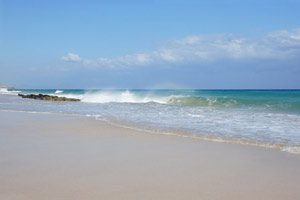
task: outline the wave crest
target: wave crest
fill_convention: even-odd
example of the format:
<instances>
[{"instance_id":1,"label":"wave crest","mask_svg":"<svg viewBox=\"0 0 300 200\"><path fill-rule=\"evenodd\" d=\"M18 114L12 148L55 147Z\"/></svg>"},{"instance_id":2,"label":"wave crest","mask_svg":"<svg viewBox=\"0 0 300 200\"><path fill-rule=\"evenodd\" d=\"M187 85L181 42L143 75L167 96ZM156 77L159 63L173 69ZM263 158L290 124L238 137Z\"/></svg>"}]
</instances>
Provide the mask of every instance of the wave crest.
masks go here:
<instances>
[{"instance_id":1,"label":"wave crest","mask_svg":"<svg viewBox=\"0 0 300 200\"><path fill-rule=\"evenodd\" d=\"M10 90L6 88L0 88L0 94L12 95L16 95L20 92L22 91Z\"/></svg>"},{"instance_id":2,"label":"wave crest","mask_svg":"<svg viewBox=\"0 0 300 200\"><path fill-rule=\"evenodd\" d=\"M118 103L149 103L153 102L156 103L165 104L169 101L170 97L166 96L150 95L152 94L143 95L137 94L133 92L127 90L125 91L105 91L89 92L82 94L77 94L79 95L73 94L68 94L58 95L73 98L77 98L81 100L82 102L91 103L109 103L113 102Z\"/></svg>"},{"instance_id":3,"label":"wave crest","mask_svg":"<svg viewBox=\"0 0 300 200\"><path fill-rule=\"evenodd\" d=\"M127 91L90 91L83 94L66 94L59 91L61 93L55 92L58 96L63 96L69 98L75 98L79 99L83 102L88 103L154 103L174 105L196 106L211 107L231 107L238 106L239 102L236 99L223 97L198 97L186 95L176 95L172 94L168 95L163 95L155 93L140 93L140 92L125 90Z\"/></svg>"},{"instance_id":4,"label":"wave crest","mask_svg":"<svg viewBox=\"0 0 300 200\"><path fill-rule=\"evenodd\" d=\"M213 107L231 107L237 105L237 101L233 99L228 98L212 97L194 97L187 95L176 95L172 94L168 95L163 95L155 93L144 93L133 91L125 90L127 91L93 91L95 92L90 91L83 94L65 94L58 93L58 96L62 96L70 98L77 98L86 103L146 103L154 103L176 105L196 106Z\"/></svg>"},{"instance_id":5,"label":"wave crest","mask_svg":"<svg viewBox=\"0 0 300 200\"><path fill-rule=\"evenodd\" d=\"M55 94L58 94L63 93L63 90L57 90L56 89Z\"/></svg>"},{"instance_id":6,"label":"wave crest","mask_svg":"<svg viewBox=\"0 0 300 200\"><path fill-rule=\"evenodd\" d=\"M300 108L300 105L298 101L295 101L295 97L281 100L276 97L271 98L267 98L263 96L259 96L255 98L246 96L226 95L219 95L211 96L199 93L199 94L191 93L163 91L157 91L121 90L99 90L95 91L87 91L84 93L80 93L64 91L63 92L59 91L55 92L57 96L62 96L70 98L75 98L80 99L82 102L89 103L153 103L173 105L195 106L204 107L223 107L228 108L237 107L258 108L262 108L279 110L286 111L284 110L291 111L296 110L297 112Z\"/></svg>"}]
</instances>

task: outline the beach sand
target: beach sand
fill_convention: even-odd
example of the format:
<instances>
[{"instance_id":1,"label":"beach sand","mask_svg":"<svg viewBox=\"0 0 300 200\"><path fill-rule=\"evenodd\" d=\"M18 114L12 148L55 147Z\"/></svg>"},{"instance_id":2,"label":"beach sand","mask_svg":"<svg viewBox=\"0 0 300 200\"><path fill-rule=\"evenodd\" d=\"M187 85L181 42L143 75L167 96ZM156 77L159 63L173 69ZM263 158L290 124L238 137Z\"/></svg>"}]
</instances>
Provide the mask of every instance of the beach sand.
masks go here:
<instances>
[{"instance_id":1,"label":"beach sand","mask_svg":"<svg viewBox=\"0 0 300 200\"><path fill-rule=\"evenodd\" d=\"M98 199L168 199L239 200L246 199L253 200L300 199L300 156L272 149L235 144L229 144L154 134L119 127L88 118L55 114L42 114L0 111L0 200L42 200L86 199L91 200Z\"/></svg>"}]
</instances>

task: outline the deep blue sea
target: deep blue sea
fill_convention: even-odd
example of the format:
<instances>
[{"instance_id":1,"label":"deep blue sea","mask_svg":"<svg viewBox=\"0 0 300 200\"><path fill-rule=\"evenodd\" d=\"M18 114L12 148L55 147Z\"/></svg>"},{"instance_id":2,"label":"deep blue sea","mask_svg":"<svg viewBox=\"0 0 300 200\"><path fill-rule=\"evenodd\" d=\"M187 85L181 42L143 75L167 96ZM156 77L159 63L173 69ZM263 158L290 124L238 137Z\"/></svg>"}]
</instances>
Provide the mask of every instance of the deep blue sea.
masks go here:
<instances>
[{"instance_id":1,"label":"deep blue sea","mask_svg":"<svg viewBox=\"0 0 300 200\"><path fill-rule=\"evenodd\" d=\"M0 91L0 109L4 110L38 112L49 112L81 115L107 121L113 123L134 128L140 128L149 130L149 134L154 133L171 134L180 136L197 138L227 142L234 142L276 148L293 153L300 153L300 90L80 90L82 89L74 90L56 89L50 90L28 90L18 89L9 91L3 90ZM82 102L51 102L21 98L16 95L18 93L41 93L68 97L79 98Z\"/></svg>"}]
</instances>

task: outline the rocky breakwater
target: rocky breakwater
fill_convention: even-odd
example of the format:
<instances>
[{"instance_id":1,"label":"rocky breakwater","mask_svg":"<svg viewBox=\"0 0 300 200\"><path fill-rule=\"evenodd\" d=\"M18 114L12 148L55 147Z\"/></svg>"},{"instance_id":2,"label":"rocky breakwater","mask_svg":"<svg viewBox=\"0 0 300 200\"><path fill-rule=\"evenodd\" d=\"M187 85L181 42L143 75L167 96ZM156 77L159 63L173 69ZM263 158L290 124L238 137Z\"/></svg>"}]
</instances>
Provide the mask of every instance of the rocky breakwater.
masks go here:
<instances>
[{"instance_id":1,"label":"rocky breakwater","mask_svg":"<svg viewBox=\"0 0 300 200\"><path fill-rule=\"evenodd\" d=\"M80 101L80 99L72 98L62 97L49 95L41 94L19 94L17 95L23 98L27 98L39 100L56 101L70 101L75 102Z\"/></svg>"}]
</instances>

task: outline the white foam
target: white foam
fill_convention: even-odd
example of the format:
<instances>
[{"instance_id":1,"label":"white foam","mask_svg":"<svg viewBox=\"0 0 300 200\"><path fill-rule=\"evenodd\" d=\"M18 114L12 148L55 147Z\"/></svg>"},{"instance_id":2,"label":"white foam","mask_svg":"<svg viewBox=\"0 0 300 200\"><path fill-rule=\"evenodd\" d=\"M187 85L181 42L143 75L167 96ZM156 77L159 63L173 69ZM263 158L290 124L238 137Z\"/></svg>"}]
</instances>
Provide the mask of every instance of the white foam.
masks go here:
<instances>
[{"instance_id":1,"label":"white foam","mask_svg":"<svg viewBox=\"0 0 300 200\"><path fill-rule=\"evenodd\" d=\"M0 88L0 94L12 95L16 95L20 92L22 91L11 91L6 88Z\"/></svg>"},{"instance_id":2,"label":"white foam","mask_svg":"<svg viewBox=\"0 0 300 200\"><path fill-rule=\"evenodd\" d=\"M285 152L293 154L300 154L300 146L284 146L281 144L264 143L255 141L255 140L240 139L232 138L225 138L203 134L201 135L189 134L188 132L168 131L160 129L149 128L141 127L137 125L130 124L119 121L117 122L103 118L101 118L97 115L91 115L88 117L93 117L97 120L103 121L113 126L114 126L141 132L144 133L148 133L162 135L173 136L198 140L223 143L236 144L251 146L262 147L260 148L276 149Z\"/></svg>"},{"instance_id":3,"label":"white foam","mask_svg":"<svg viewBox=\"0 0 300 200\"><path fill-rule=\"evenodd\" d=\"M174 97L175 96L159 96L150 94L146 95L138 95L127 90L125 91L105 91L89 92L82 94L78 95L74 94L64 94L59 96L64 96L70 98L77 98L81 100L82 102L91 103L109 103L113 102L122 103L148 103L153 102L157 103L166 104L170 99Z\"/></svg>"},{"instance_id":4,"label":"white foam","mask_svg":"<svg viewBox=\"0 0 300 200\"><path fill-rule=\"evenodd\" d=\"M205 116L198 114L192 114L188 113L187 115L194 118L201 118L205 117Z\"/></svg>"},{"instance_id":5,"label":"white foam","mask_svg":"<svg viewBox=\"0 0 300 200\"><path fill-rule=\"evenodd\" d=\"M300 146L286 146L288 147L284 147L280 150L290 153L295 154L300 154Z\"/></svg>"},{"instance_id":6,"label":"white foam","mask_svg":"<svg viewBox=\"0 0 300 200\"><path fill-rule=\"evenodd\" d=\"M8 92L8 89L6 88L0 88L0 92Z\"/></svg>"},{"instance_id":7,"label":"white foam","mask_svg":"<svg viewBox=\"0 0 300 200\"><path fill-rule=\"evenodd\" d=\"M61 90L57 90L56 89L55 94L59 94L64 92Z\"/></svg>"}]
</instances>

